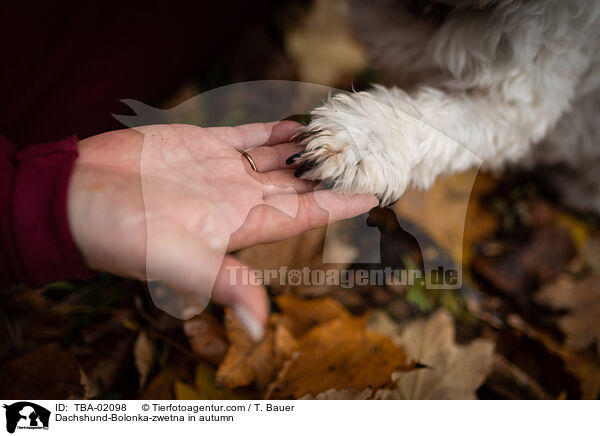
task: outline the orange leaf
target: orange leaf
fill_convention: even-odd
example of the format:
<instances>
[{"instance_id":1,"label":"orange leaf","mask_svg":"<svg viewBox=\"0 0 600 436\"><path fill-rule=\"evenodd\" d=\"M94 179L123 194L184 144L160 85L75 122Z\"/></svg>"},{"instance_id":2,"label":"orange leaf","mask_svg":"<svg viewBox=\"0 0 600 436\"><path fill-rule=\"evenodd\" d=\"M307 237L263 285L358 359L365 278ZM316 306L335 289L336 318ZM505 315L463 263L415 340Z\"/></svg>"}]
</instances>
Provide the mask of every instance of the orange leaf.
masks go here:
<instances>
[{"instance_id":1,"label":"orange leaf","mask_svg":"<svg viewBox=\"0 0 600 436\"><path fill-rule=\"evenodd\" d=\"M406 364L406 354L388 338L382 335L366 330L366 320L362 318L349 318L345 319L336 319L326 324L315 327L299 340L298 350L280 373L277 381L270 390L270 396L274 398L302 397L307 394L315 395L330 389L344 389L350 387L361 390L370 387L376 389L391 384L390 376L394 372L412 370L412 364Z\"/></svg>"},{"instance_id":2,"label":"orange leaf","mask_svg":"<svg viewBox=\"0 0 600 436\"><path fill-rule=\"evenodd\" d=\"M225 323L230 346L216 374L216 384L230 388L248 385L253 382L260 388L265 388L273 380L283 364L291 355L297 344L292 335L282 323L280 317L275 314L270 317L263 339L257 344L250 338L231 310L226 310Z\"/></svg>"},{"instance_id":3,"label":"orange leaf","mask_svg":"<svg viewBox=\"0 0 600 436\"><path fill-rule=\"evenodd\" d=\"M283 312L282 318L282 322L295 337L299 337L314 327L330 321L334 319L349 319L352 315L337 301L330 298L325 298L309 300L298 298L292 295L282 295L276 298L276 302Z\"/></svg>"}]
</instances>

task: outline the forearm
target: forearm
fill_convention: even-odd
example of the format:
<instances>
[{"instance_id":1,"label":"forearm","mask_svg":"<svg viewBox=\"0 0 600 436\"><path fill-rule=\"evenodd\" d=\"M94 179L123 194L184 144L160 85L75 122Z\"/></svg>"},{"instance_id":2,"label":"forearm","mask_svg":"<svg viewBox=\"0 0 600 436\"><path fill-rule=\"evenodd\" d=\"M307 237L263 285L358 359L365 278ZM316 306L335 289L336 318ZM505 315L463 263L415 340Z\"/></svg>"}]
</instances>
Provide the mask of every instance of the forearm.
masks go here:
<instances>
[{"instance_id":1,"label":"forearm","mask_svg":"<svg viewBox=\"0 0 600 436\"><path fill-rule=\"evenodd\" d=\"M499 85L499 89L492 87L467 91L448 91L439 89L423 88L411 94L396 88L376 87L372 90L353 94L340 93L312 112L313 120L305 129L299 143L307 146L302 159L318 162L305 172L307 177L329 181L341 192L375 192L386 203L395 201L409 185L428 188L439 175L460 171L479 165L496 166L523 156L532 144L542 139L570 104L578 77L577 71L562 82L544 78L530 78L524 83L515 82L513 88ZM561 87L554 87L552 83L560 83Z\"/></svg>"}]
</instances>

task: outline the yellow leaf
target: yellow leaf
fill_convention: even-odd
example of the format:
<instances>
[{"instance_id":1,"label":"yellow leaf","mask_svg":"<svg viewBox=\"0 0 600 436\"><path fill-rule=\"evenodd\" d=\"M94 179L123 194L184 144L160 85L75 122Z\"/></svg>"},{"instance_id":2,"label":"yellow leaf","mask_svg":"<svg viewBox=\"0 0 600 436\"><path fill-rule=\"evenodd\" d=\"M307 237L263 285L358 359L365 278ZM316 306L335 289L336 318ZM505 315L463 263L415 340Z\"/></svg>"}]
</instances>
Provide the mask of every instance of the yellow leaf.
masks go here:
<instances>
[{"instance_id":1,"label":"yellow leaf","mask_svg":"<svg viewBox=\"0 0 600 436\"><path fill-rule=\"evenodd\" d=\"M589 226L585 223L579 219L572 215L564 213L559 213L557 216L557 224L568 229L574 242L575 242L577 249L580 250L585 244L589 237Z\"/></svg>"}]
</instances>

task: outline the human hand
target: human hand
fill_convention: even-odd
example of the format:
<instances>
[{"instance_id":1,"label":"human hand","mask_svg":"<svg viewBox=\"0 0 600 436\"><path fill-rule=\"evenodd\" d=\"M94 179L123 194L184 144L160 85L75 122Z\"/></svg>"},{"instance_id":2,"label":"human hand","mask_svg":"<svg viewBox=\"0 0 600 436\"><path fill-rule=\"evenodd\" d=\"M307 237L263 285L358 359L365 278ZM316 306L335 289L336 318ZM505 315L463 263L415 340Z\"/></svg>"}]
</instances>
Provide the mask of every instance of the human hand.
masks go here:
<instances>
[{"instance_id":1,"label":"human hand","mask_svg":"<svg viewBox=\"0 0 600 436\"><path fill-rule=\"evenodd\" d=\"M228 267L241 266L240 261L224 253L256 244L281 240L334 221L360 215L378 204L375 196L364 194L350 196L326 190L315 190L316 183L295 178L292 167L285 164L285 159L301 149L289 140L298 126L293 121L228 127L204 128L188 125L154 125L105 133L79 141L79 153L69 184L68 214L72 235L89 268L156 283L166 283L179 297L166 303L161 300L161 286L152 296L161 308L174 315L187 318L201 312L211 297L218 304L232 307L253 337L259 338L268 315L268 300L263 286L230 284ZM240 152L249 151L257 167L255 173Z\"/></svg>"}]
</instances>

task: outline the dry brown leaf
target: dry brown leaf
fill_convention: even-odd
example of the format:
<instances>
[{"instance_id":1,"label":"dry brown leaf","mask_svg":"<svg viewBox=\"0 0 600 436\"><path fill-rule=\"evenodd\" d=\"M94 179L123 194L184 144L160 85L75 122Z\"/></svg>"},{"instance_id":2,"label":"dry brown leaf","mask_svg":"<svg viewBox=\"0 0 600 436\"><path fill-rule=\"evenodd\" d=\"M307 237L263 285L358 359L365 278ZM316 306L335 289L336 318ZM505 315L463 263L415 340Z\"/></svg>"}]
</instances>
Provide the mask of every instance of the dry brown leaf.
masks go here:
<instances>
[{"instance_id":1,"label":"dry brown leaf","mask_svg":"<svg viewBox=\"0 0 600 436\"><path fill-rule=\"evenodd\" d=\"M143 331L139 333L139 334L134 344L133 352L135 365L140 377L139 382L140 388L145 386L152 367L154 352L154 347L147 334Z\"/></svg>"},{"instance_id":2,"label":"dry brown leaf","mask_svg":"<svg viewBox=\"0 0 600 436\"><path fill-rule=\"evenodd\" d=\"M205 311L197 316L184 322L183 329L188 339L191 348L194 353L199 356L214 364L219 364L223 359L227 350L228 345L225 330L220 322L212 315Z\"/></svg>"},{"instance_id":3,"label":"dry brown leaf","mask_svg":"<svg viewBox=\"0 0 600 436\"><path fill-rule=\"evenodd\" d=\"M275 377L284 363L291 355L297 346L296 340L281 322L281 318L276 314L271 315L263 338L259 343L255 343L248 335L243 327L234 315L232 311L228 309L225 315L225 325L230 345L226 355L219 367L216 374L216 380L218 385L231 388L248 385L254 382L260 389L264 389Z\"/></svg>"},{"instance_id":4,"label":"dry brown leaf","mask_svg":"<svg viewBox=\"0 0 600 436\"><path fill-rule=\"evenodd\" d=\"M81 399L84 394L84 389L81 383L81 369L72 351L62 349L58 344L49 344L16 359L5 363L0 366L0 398L16 400L35 399L46 399L50 400L63 399Z\"/></svg>"},{"instance_id":5,"label":"dry brown leaf","mask_svg":"<svg viewBox=\"0 0 600 436\"><path fill-rule=\"evenodd\" d=\"M600 323L598 319L600 312L600 276L592 275L579 280L569 275L563 275L553 283L541 289L535 296L535 302L557 309L568 309L569 313L559 318L558 323L559 328L566 336L565 345L575 350L582 350L593 344L600 355Z\"/></svg>"},{"instance_id":6,"label":"dry brown leaf","mask_svg":"<svg viewBox=\"0 0 600 436\"><path fill-rule=\"evenodd\" d=\"M562 275L554 282L542 288L534 297L536 302L560 310L566 309L569 313L559 317L558 322L559 329L566 335L565 345L575 350L582 350L594 344L596 351L600 355L600 324L597 319L600 312L600 257L600 240L592 239L586 242L578 258L573 261L572 269L579 270L577 276L567 273Z\"/></svg>"},{"instance_id":7,"label":"dry brown leaf","mask_svg":"<svg viewBox=\"0 0 600 436\"><path fill-rule=\"evenodd\" d=\"M282 295L276 298L276 302L283 312L282 318L282 322L295 337L299 337L315 326L328 322L334 319L349 319L352 315L337 301L330 298L325 298L310 300L299 298L292 295Z\"/></svg>"},{"instance_id":8,"label":"dry brown leaf","mask_svg":"<svg viewBox=\"0 0 600 436\"><path fill-rule=\"evenodd\" d=\"M316 394L332 389L343 389L352 387L356 389L379 388L391 384L390 375L394 372L411 370L413 365L407 363L405 353L388 338L382 335L366 330L366 320L362 318L351 318L347 319L336 319L328 323L313 328L298 341L298 350L285 365L278 377L277 381L270 389L270 396L274 398L299 398L307 394Z\"/></svg>"},{"instance_id":9,"label":"dry brown leaf","mask_svg":"<svg viewBox=\"0 0 600 436\"><path fill-rule=\"evenodd\" d=\"M84 391L83 395L83 399L92 399L98 396L99 394L96 386L92 384L82 368L80 366L80 382L82 386Z\"/></svg>"},{"instance_id":10,"label":"dry brown leaf","mask_svg":"<svg viewBox=\"0 0 600 436\"><path fill-rule=\"evenodd\" d=\"M561 357L565 364L566 369L579 380L583 399L597 399L600 392L600 361L597 359L589 359L574 352L562 345L558 343L546 333L539 331L530 326L519 316L515 314L511 314L506 317L506 323L513 328L523 333L528 337L541 343L552 353Z\"/></svg>"},{"instance_id":11,"label":"dry brown leaf","mask_svg":"<svg viewBox=\"0 0 600 436\"><path fill-rule=\"evenodd\" d=\"M411 372L399 372L391 375L397 385L394 390L378 392L376 398L415 399L476 399L475 391L482 385L491 370L494 352L494 343L486 339L477 339L464 346L455 344L455 327L453 317L445 310L438 310L428 318L413 321L404 328L395 342L404 349L409 358L427 366Z\"/></svg>"},{"instance_id":12,"label":"dry brown leaf","mask_svg":"<svg viewBox=\"0 0 600 436\"><path fill-rule=\"evenodd\" d=\"M320 393L315 396L308 394L299 399L303 400L366 400L371 399L373 395L373 391L370 387L363 390L352 388L346 388L348 389L337 390L333 389Z\"/></svg>"},{"instance_id":13,"label":"dry brown leaf","mask_svg":"<svg viewBox=\"0 0 600 436\"><path fill-rule=\"evenodd\" d=\"M532 286L539 284L544 284L556 279L559 274L566 269L576 253L574 244L569 231L563 227L552 224L535 227L530 239L524 240L516 247L498 256L483 256L476 259L473 263L473 269L482 277L500 291L517 297L527 295Z\"/></svg>"}]
</instances>

